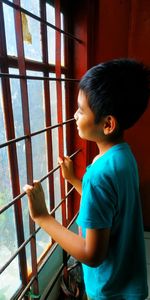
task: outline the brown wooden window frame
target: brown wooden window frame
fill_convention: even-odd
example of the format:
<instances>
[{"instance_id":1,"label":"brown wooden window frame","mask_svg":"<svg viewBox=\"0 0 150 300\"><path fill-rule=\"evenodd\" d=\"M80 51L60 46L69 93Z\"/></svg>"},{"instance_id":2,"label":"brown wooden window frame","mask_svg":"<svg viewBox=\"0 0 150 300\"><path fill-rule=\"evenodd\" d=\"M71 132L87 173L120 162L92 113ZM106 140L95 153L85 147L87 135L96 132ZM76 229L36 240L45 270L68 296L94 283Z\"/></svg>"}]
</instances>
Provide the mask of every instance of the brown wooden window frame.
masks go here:
<instances>
[{"instance_id":1,"label":"brown wooden window frame","mask_svg":"<svg viewBox=\"0 0 150 300\"><path fill-rule=\"evenodd\" d=\"M48 164L48 168L49 172L44 177L40 179L41 182L48 178L49 188L51 194L50 207L51 214L54 214L58 207L62 206L62 224L67 227L74 221L74 217L68 220L66 217L66 200L75 188L71 187L66 194L64 180L60 176L61 200L59 204L55 206L54 195L54 186L53 175L55 171L59 169L59 166L54 167L52 157L52 137L51 133L53 129L58 127L59 143L59 154L63 156L64 151L63 146L63 125L70 125L74 120L73 116L64 121L62 117L62 98L61 81L77 83L77 79L70 78L66 77L69 73L67 63L62 68L61 63L61 34L65 35L65 57L67 62L68 54L67 41L72 39L72 42L81 43L79 39L66 31L60 30L60 0L53 1L55 9L56 25L54 26L46 21L46 4L46 0L43 1L39 0L40 6L41 16L39 17L20 7L20 0L15 0L11 2L7 0L0 0L0 67L1 71L0 75L2 84L3 104L7 142L0 144L0 148L8 148L9 165L13 198L12 201L0 209L1 214L6 211L9 207L14 207L16 226L18 249L5 265L0 269L0 274L6 269L16 256L18 256L19 262L20 274L22 285L17 292L17 299L28 299L27 293L32 285L33 294L38 295L39 293L38 274L40 271L37 261L36 246L36 235L40 228L35 229L35 223L30 219L30 236L25 241L23 226L21 202L26 192L20 192L20 185L17 154L16 147L16 143L22 140L26 141L25 142L27 177L28 184L33 184L33 178L32 146L31 143L32 137L43 132L46 133ZM21 12L24 13L40 22L41 26L42 48L42 54L43 58L42 62L34 61L25 58L24 54ZM30 125L29 113L28 96L27 79L34 80L43 80L44 84L45 114L45 122L46 126L35 132L31 132ZM20 137L16 138L13 117L13 112L11 100L10 78L18 78L20 81L22 104L23 115L24 135ZM8 56L7 53L3 9L3 3L11 7L14 12L15 28L17 44L17 57ZM50 113L51 109L49 101L50 97L49 83L50 79L56 81L57 97L58 124L51 125ZM48 58L47 29L48 25L56 31L56 65L49 65ZM28 277L25 247L29 242L31 245L31 253L32 273ZM26 70L42 71L44 76L30 76L26 75ZM19 68L19 75L9 74L9 67ZM70 158L76 156L80 151L80 149L75 149L74 153L70 154ZM49 78L49 72L56 73L56 78ZM66 75L65 79L60 78L62 74ZM66 259L66 255L64 252L64 262ZM69 116L69 110L66 115ZM66 97L68 100L68 93ZM55 247L52 248L54 252ZM51 248L52 243L48 250ZM69 92L69 87L67 92Z\"/></svg>"}]
</instances>

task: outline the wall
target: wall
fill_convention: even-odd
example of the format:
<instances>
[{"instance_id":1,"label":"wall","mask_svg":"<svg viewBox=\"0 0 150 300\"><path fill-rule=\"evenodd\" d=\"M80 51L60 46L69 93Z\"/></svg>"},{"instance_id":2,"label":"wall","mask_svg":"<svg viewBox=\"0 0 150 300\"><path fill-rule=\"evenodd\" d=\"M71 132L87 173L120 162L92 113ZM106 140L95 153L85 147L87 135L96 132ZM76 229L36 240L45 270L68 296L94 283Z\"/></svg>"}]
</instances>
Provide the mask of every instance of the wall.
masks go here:
<instances>
[{"instance_id":1,"label":"wall","mask_svg":"<svg viewBox=\"0 0 150 300\"><path fill-rule=\"evenodd\" d=\"M145 64L150 65L150 11L150 0L115 0L111 1L107 0L102 0L97 2L97 8L95 18L95 22L94 37L95 35L93 56L91 64L94 65L101 62L116 58L125 57L134 58L145 63ZM125 137L131 146L137 160L139 168L140 180L141 184L140 185L143 213L145 229L150 230L150 154L150 143L149 134L150 106L134 127L125 133ZM92 145L91 150L91 155L93 156L95 152Z\"/></svg>"}]
</instances>

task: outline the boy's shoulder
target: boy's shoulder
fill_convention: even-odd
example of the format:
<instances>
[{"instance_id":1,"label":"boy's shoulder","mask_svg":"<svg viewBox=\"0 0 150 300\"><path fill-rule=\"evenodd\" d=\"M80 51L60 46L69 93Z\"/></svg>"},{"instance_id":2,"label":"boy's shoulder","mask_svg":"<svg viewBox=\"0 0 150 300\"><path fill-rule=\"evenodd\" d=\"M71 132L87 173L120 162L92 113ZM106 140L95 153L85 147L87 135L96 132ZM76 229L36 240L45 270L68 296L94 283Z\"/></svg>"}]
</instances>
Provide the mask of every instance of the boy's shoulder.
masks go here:
<instances>
[{"instance_id":1,"label":"boy's shoulder","mask_svg":"<svg viewBox=\"0 0 150 300\"><path fill-rule=\"evenodd\" d=\"M96 184L101 181L104 181L112 178L113 182L115 179L114 174L118 172L120 172L120 170L126 169L128 164L129 164L129 159L131 162L132 158L132 153L127 143L121 143L123 144L118 144L112 147L103 155L99 157L89 166L87 170L89 179L91 183Z\"/></svg>"}]
</instances>

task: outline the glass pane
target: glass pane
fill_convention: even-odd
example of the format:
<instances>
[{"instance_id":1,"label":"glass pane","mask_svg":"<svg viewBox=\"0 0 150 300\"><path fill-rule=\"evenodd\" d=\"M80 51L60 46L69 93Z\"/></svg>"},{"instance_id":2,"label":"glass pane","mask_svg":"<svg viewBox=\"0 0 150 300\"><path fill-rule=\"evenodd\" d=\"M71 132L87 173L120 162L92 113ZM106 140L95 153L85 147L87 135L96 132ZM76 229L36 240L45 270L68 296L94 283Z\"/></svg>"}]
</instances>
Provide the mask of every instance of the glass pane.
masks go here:
<instances>
[{"instance_id":1,"label":"glass pane","mask_svg":"<svg viewBox=\"0 0 150 300\"><path fill-rule=\"evenodd\" d=\"M14 294L18 289L20 287L21 283L19 276L19 268L18 257L16 257L3 273L0 276L0 299L2 300L6 300L11 299ZM11 255L11 249L8 249L8 247L3 246L0 251L1 252L0 254L3 259L1 260L4 264L4 258L7 262L8 259ZM1 262L0 264L1 266Z\"/></svg>"},{"instance_id":2,"label":"glass pane","mask_svg":"<svg viewBox=\"0 0 150 300\"><path fill-rule=\"evenodd\" d=\"M61 65L64 66L64 34L61 34ZM61 12L61 29L64 30L64 16Z\"/></svg>"},{"instance_id":3,"label":"glass pane","mask_svg":"<svg viewBox=\"0 0 150 300\"><path fill-rule=\"evenodd\" d=\"M10 181L10 175L9 171L8 158L7 149L5 148L1 148L0 151L0 185L0 206L2 207L8 203L12 200L12 193Z\"/></svg>"},{"instance_id":4,"label":"glass pane","mask_svg":"<svg viewBox=\"0 0 150 300\"><path fill-rule=\"evenodd\" d=\"M15 130L15 134L16 138L21 136L24 135L23 123L22 108L21 94L20 87L20 80L18 79L10 79L10 85L12 101L13 113ZM26 167L25 148L25 141L23 140L16 143L17 151L18 162L19 174L21 189L22 192L22 187L26 184L27 180L26 171ZM10 74L19 74L19 73L18 69L14 69L10 68L9 71Z\"/></svg>"},{"instance_id":5,"label":"glass pane","mask_svg":"<svg viewBox=\"0 0 150 300\"><path fill-rule=\"evenodd\" d=\"M7 53L8 55L17 56L16 38L15 33L14 15L13 9L7 5L5 4L3 4L4 16L5 31L6 37Z\"/></svg>"},{"instance_id":6,"label":"glass pane","mask_svg":"<svg viewBox=\"0 0 150 300\"><path fill-rule=\"evenodd\" d=\"M23 188L24 186L27 182L27 178L26 163L25 146L25 141L20 141L15 145L17 145L17 149L18 165L19 171L20 187L21 191L23 191Z\"/></svg>"},{"instance_id":7,"label":"glass pane","mask_svg":"<svg viewBox=\"0 0 150 300\"><path fill-rule=\"evenodd\" d=\"M33 171L34 179L40 179L47 174L47 161L46 148L46 144L45 133L41 133L43 134L37 135L32 137L32 146L33 164Z\"/></svg>"},{"instance_id":8,"label":"glass pane","mask_svg":"<svg viewBox=\"0 0 150 300\"><path fill-rule=\"evenodd\" d=\"M32 268L31 265L32 267L31 258L31 250L30 243L28 243L25 248L26 250L27 265L28 274L29 276L32 272Z\"/></svg>"},{"instance_id":9,"label":"glass pane","mask_svg":"<svg viewBox=\"0 0 150 300\"><path fill-rule=\"evenodd\" d=\"M20 1L21 7L23 7L25 9L38 16L40 16L39 1L40 0L32 0L28 1L26 0L22 0Z\"/></svg>"},{"instance_id":10,"label":"glass pane","mask_svg":"<svg viewBox=\"0 0 150 300\"><path fill-rule=\"evenodd\" d=\"M56 86L56 81L49 81L50 89L50 97L51 113L51 125L56 125L57 123L57 101ZM51 73L50 72L49 77L51 77L55 78L57 76L53 73Z\"/></svg>"},{"instance_id":11,"label":"glass pane","mask_svg":"<svg viewBox=\"0 0 150 300\"><path fill-rule=\"evenodd\" d=\"M30 60L42 61L42 54L41 41L41 37L40 22L30 17L23 13L22 14L22 22L23 36L24 46L25 58L32 59Z\"/></svg>"},{"instance_id":12,"label":"glass pane","mask_svg":"<svg viewBox=\"0 0 150 300\"><path fill-rule=\"evenodd\" d=\"M0 134L0 144L4 143L6 140L4 125L4 116L3 105L2 96L2 92L1 79L0 82L0 129L1 127Z\"/></svg>"},{"instance_id":13,"label":"glass pane","mask_svg":"<svg viewBox=\"0 0 150 300\"><path fill-rule=\"evenodd\" d=\"M51 28L48 25L47 27L48 43L48 59L50 64L55 64L55 57L56 47L55 34L55 30ZM55 10L53 6L47 3L46 4L46 14L47 22L52 23L50 24L55 25Z\"/></svg>"},{"instance_id":14,"label":"glass pane","mask_svg":"<svg viewBox=\"0 0 150 300\"><path fill-rule=\"evenodd\" d=\"M44 128L45 126L45 115L44 102L43 85L43 81L35 80L28 80L27 83L28 88L29 106L30 118L31 132L37 131ZM43 73L41 72L31 71L27 71L27 75L36 76L43 76Z\"/></svg>"},{"instance_id":15,"label":"glass pane","mask_svg":"<svg viewBox=\"0 0 150 300\"><path fill-rule=\"evenodd\" d=\"M21 136L24 135L23 125L22 108L21 96L20 85L20 79L16 79L12 78L14 79L10 79L10 85L12 101L13 113L14 118L15 134L16 138ZM19 74L19 73L18 69L9 68L9 73L12 74Z\"/></svg>"},{"instance_id":16,"label":"glass pane","mask_svg":"<svg viewBox=\"0 0 150 300\"><path fill-rule=\"evenodd\" d=\"M25 240L27 240L28 239L30 234L29 227L29 215L28 204L28 200L26 194L22 199L22 208L23 218L24 230ZM27 181L26 182L27 184Z\"/></svg>"},{"instance_id":17,"label":"glass pane","mask_svg":"<svg viewBox=\"0 0 150 300\"><path fill-rule=\"evenodd\" d=\"M38 260L39 260L46 250L50 244L52 240L51 238L44 230L40 229L40 232L39 230L36 236L37 248L37 254Z\"/></svg>"},{"instance_id":18,"label":"glass pane","mask_svg":"<svg viewBox=\"0 0 150 300\"><path fill-rule=\"evenodd\" d=\"M3 212L0 216L1 231L0 238L0 258L4 258L0 260L0 268L4 265L14 253L17 249L17 242L15 222L14 211L13 207L12 207ZM0 276L0 299L10 299L11 297L16 291L20 284L20 279L18 263L17 257L7 268ZM0 151L0 171L1 169L0 176L0 207L2 207L6 204L12 199L12 195L10 181L10 177L8 163L8 158L6 148L2 148Z\"/></svg>"}]
</instances>

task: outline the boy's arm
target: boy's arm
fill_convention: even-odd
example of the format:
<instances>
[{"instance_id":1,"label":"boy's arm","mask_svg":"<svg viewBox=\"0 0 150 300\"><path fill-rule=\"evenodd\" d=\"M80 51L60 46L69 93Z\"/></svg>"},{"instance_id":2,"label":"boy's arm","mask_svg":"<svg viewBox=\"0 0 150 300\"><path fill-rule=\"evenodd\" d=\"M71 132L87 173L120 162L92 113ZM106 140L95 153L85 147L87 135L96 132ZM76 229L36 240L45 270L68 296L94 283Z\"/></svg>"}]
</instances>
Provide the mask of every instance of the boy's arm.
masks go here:
<instances>
[{"instance_id":1,"label":"boy's arm","mask_svg":"<svg viewBox=\"0 0 150 300\"><path fill-rule=\"evenodd\" d=\"M81 180L78 179L75 175L73 167L73 163L71 159L67 156L65 157L63 158L65 159L60 158L59 156L58 161L58 162L60 165L62 173L63 178L67 180L70 184L72 184L80 195L82 194L82 184Z\"/></svg>"},{"instance_id":2,"label":"boy's arm","mask_svg":"<svg viewBox=\"0 0 150 300\"><path fill-rule=\"evenodd\" d=\"M33 187L26 185L24 188L28 196L28 201L31 218L49 234L64 250L81 262L86 264L92 267L98 266L105 258L107 254L108 245L109 241L110 229L87 229L86 235L86 239L70 231L59 223L51 216L49 214L47 210L45 202L44 193L41 185L39 182L35 182Z\"/></svg>"},{"instance_id":3,"label":"boy's arm","mask_svg":"<svg viewBox=\"0 0 150 300\"><path fill-rule=\"evenodd\" d=\"M39 220L39 225L69 254L74 257L82 263L87 264L87 265L92 267L96 267L101 264L106 257L107 256L107 252L109 240L110 230L108 229L87 229L86 234L86 239L78 235L64 227L59 223L52 217L51 218L50 214Z\"/></svg>"}]
</instances>

